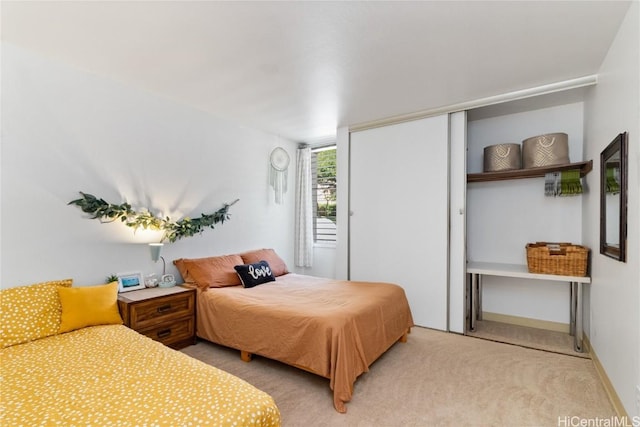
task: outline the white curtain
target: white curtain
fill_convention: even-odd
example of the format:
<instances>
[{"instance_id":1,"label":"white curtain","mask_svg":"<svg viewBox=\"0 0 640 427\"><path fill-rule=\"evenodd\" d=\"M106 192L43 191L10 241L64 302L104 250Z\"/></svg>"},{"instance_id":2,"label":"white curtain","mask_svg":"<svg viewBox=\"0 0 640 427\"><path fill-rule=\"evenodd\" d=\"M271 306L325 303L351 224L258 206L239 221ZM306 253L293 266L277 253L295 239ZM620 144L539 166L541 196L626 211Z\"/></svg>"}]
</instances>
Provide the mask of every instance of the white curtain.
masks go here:
<instances>
[{"instance_id":1,"label":"white curtain","mask_svg":"<svg viewBox=\"0 0 640 427\"><path fill-rule=\"evenodd\" d=\"M297 151L296 185L295 204L296 213L295 220L295 265L299 267L312 267L313 255L313 222L312 199L312 181L311 158L311 148L307 146L300 146Z\"/></svg>"}]
</instances>

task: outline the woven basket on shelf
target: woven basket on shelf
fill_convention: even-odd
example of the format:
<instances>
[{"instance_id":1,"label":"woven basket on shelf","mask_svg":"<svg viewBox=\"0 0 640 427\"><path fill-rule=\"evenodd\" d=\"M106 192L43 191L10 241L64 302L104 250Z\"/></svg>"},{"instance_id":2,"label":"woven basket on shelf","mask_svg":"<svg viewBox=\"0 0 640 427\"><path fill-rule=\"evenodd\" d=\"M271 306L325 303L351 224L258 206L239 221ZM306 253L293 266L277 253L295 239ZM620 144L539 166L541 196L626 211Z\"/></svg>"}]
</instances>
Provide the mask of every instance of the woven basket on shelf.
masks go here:
<instances>
[{"instance_id":1,"label":"woven basket on shelf","mask_svg":"<svg viewBox=\"0 0 640 427\"><path fill-rule=\"evenodd\" d=\"M528 269L530 273L551 274L583 277L587 275L588 256L589 248L568 243L559 243L537 242L527 244L526 248Z\"/></svg>"}]
</instances>

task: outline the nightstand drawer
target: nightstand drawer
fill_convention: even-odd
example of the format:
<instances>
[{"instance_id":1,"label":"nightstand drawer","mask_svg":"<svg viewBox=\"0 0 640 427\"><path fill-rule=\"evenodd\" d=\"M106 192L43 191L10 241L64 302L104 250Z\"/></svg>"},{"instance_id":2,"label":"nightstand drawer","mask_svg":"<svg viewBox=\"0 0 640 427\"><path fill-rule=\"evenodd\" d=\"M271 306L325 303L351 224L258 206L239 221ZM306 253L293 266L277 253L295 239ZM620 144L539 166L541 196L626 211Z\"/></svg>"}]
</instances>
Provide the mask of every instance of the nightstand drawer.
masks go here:
<instances>
[{"instance_id":1,"label":"nightstand drawer","mask_svg":"<svg viewBox=\"0 0 640 427\"><path fill-rule=\"evenodd\" d=\"M194 332L194 320L192 316L183 320L176 321L162 325L157 325L149 329L139 330L139 333L169 346L177 342L187 340L193 340Z\"/></svg>"},{"instance_id":2,"label":"nightstand drawer","mask_svg":"<svg viewBox=\"0 0 640 427\"><path fill-rule=\"evenodd\" d=\"M185 292L187 293L157 298L132 305L130 311L130 327L136 330L140 330L183 317L190 317L194 311L194 292Z\"/></svg>"},{"instance_id":3,"label":"nightstand drawer","mask_svg":"<svg viewBox=\"0 0 640 427\"><path fill-rule=\"evenodd\" d=\"M195 329L195 305L196 291L181 286L166 288L150 288L123 293L118 296L118 305L124 324L142 334L173 348L178 349L195 344L196 340Z\"/></svg>"}]
</instances>

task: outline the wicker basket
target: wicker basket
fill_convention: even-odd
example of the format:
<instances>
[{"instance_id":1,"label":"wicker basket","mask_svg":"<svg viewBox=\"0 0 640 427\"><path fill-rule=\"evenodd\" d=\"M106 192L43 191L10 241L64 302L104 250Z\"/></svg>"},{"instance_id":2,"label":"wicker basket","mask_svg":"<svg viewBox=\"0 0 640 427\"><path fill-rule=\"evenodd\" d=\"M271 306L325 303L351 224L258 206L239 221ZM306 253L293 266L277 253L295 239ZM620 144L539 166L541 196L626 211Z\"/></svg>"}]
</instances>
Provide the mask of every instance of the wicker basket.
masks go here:
<instances>
[{"instance_id":1,"label":"wicker basket","mask_svg":"<svg viewBox=\"0 0 640 427\"><path fill-rule=\"evenodd\" d=\"M521 148L519 144L498 144L485 147L483 151L483 172L489 172L507 170L521 169Z\"/></svg>"},{"instance_id":2,"label":"wicker basket","mask_svg":"<svg viewBox=\"0 0 640 427\"><path fill-rule=\"evenodd\" d=\"M525 139L522 143L522 167L526 169L529 168L539 167L562 164L569 164L568 134L564 133L550 133L552 134L541 135Z\"/></svg>"},{"instance_id":3,"label":"wicker basket","mask_svg":"<svg viewBox=\"0 0 640 427\"><path fill-rule=\"evenodd\" d=\"M568 243L535 242L526 245L528 269L530 273L551 274L583 277L587 275L588 259L589 248Z\"/></svg>"}]
</instances>

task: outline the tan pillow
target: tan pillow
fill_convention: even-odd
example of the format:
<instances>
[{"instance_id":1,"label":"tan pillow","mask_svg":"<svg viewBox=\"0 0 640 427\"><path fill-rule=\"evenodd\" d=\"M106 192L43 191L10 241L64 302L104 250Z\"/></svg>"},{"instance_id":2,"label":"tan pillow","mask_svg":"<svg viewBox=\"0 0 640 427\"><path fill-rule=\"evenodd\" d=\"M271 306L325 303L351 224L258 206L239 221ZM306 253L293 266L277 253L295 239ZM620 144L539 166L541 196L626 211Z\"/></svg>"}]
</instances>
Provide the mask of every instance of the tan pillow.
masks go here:
<instances>
[{"instance_id":1,"label":"tan pillow","mask_svg":"<svg viewBox=\"0 0 640 427\"><path fill-rule=\"evenodd\" d=\"M58 287L72 287L72 279L46 282L25 286L4 289L0 291L0 344L2 348L23 343L57 334L61 321L61 305L58 293Z\"/></svg>"},{"instance_id":2,"label":"tan pillow","mask_svg":"<svg viewBox=\"0 0 640 427\"><path fill-rule=\"evenodd\" d=\"M190 276L184 264L185 259L181 258L173 261L174 264L178 270L183 279L184 282L187 283L193 284L194 282L193 278Z\"/></svg>"},{"instance_id":3,"label":"tan pillow","mask_svg":"<svg viewBox=\"0 0 640 427\"><path fill-rule=\"evenodd\" d=\"M264 260L268 263L273 275L277 277L289 273L286 264L276 253L273 249L259 249L240 254L244 264L254 264Z\"/></svg>"},{"instance_id":4,"label":"tan pillow","mask_svg":"<svg viewBox=\"0 0 640 427\"><path fill-rule=\"evenodd\" d=\"M221 256L193 259L182 259L173 261L186 283L196 284L199 288L204 289L211 287L217 287L236 286L241 284L240 280L234 268L237 265L243 264L242 258L238 255L227 255Z\"/></svg>"}]
</instances>

